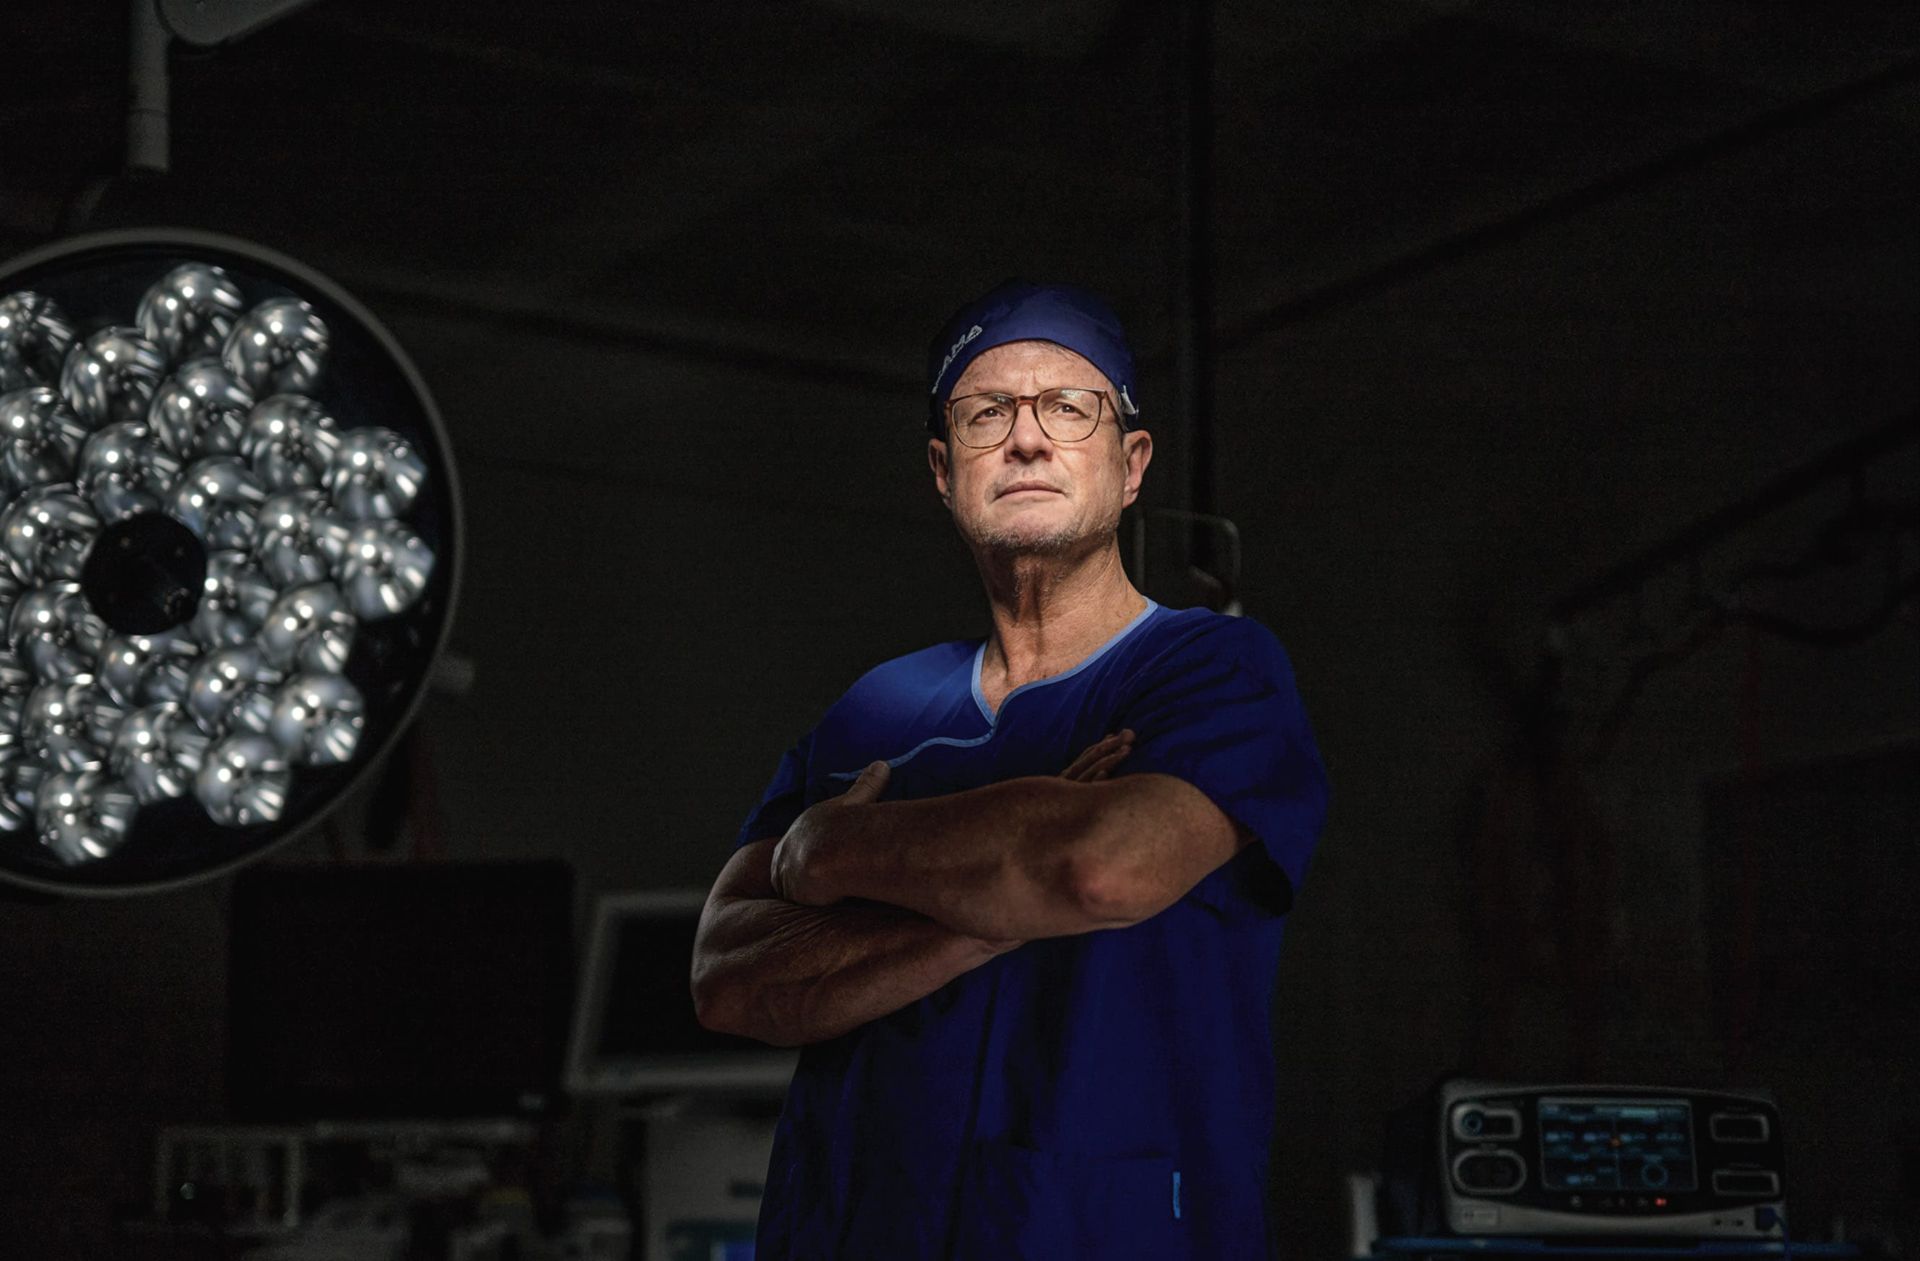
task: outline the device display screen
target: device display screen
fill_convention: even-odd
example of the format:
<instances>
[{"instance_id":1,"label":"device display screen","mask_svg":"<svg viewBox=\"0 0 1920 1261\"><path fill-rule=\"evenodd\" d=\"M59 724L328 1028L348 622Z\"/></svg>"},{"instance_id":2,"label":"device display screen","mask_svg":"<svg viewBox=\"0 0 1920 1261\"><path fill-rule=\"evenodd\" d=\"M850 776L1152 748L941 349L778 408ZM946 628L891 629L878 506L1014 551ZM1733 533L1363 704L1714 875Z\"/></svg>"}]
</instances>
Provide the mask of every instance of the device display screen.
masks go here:
<instances>
[{"instance_id":1,"label":"device display screen","mask_svg":"<svg viewBox=\"0 0 1920 1261\"><path fill-rule=\"evenodd\" d=\"M1681 1100L1610 1100L1541 1098L1538 1108L1543 1187L1555 1191L1691 1191L1696 1189L1690 1105Z\"/></svg>"}]
</instances>

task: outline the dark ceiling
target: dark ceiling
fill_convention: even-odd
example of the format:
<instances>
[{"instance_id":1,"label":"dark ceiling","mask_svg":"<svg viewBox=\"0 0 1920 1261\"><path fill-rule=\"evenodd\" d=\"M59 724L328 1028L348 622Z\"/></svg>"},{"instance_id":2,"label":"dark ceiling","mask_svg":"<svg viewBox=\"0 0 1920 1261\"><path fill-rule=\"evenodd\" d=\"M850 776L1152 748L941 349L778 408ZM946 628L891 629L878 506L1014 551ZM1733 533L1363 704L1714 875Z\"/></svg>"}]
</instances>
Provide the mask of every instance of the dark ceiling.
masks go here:
<instances>
[{"instance_id":1,"label":"dark ceiling","mask_svg":"<svg viewBox=\"0 0 1920 1261\"><path fill-rule=\"evenodd\" d=\"M5 184L0 241L15 250L85 222L169 215L254 236L332 274L380 308L417 304L678 348L884 382L912 382L927 330L958 297L1014 271L1084 279L1110 290L1150 359L1165 351L1176 310L1181 21L1173 6L1115 0L910 7L867 0L659 5L323 0L218 51L175 52L171 173L159 189L105 189L124 152L125 5L14 0L7 25L27 36L0 89ZM1521 0L1320 0L1314 3L1220 5L1214 22L1213 127L1218 326L1227 349L1368 292L1447 266L1610 201L1671 195L1725 167L1761 171L1798 128L1835 128L1874 152L1920 153L1919 6L1540 5ZM1856 188L1793 195L1789 211L1836 227L1912 235L1871 198L1912 198L1912 162Z\"/></svg>"}]
</instances>

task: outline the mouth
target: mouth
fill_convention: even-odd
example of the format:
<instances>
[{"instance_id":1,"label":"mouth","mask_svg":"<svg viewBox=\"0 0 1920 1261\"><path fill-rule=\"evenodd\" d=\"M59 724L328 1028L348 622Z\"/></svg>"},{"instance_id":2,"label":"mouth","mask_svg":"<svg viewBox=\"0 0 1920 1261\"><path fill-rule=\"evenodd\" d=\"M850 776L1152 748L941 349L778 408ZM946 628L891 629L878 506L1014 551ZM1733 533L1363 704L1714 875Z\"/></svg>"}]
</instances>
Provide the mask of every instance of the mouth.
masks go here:
<instances>
[{"instance_id":1,"label":"mouth","mask_svg":"<svg viewBox=\"0 0 1920 1261\"><path fill-rule=\"evenodd\" d=\"M1036 483L1021 483L1008 488L999 493L997 497L1007 497L1030 494L1062 494L1060 490L1053 486Z\"/></svg>"}]
</instances>

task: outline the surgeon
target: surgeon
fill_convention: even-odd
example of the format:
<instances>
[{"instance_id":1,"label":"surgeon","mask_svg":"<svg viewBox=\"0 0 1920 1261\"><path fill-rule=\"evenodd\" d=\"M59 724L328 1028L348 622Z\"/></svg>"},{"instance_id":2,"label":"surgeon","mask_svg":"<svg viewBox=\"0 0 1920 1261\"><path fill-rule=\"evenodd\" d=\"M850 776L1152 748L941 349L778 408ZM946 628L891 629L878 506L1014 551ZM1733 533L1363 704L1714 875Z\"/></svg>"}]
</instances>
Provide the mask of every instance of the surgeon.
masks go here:
<instances>
[{"instance_id":1,"label":"surgeon","mask_svg":"<svg viewBox=\"0 0 1920 1261\"><path fill-rule=\"evenodd\" d=\"M1011 281L964 307L934 341L928 361L930 479L976 562L993 623L987 638L949 641L887 661L861 677L785 755L714 885L699 925L691 981L705 1026L802 1051L778 1125L758 1225L756 1261L1230 1261L1274 1256L1265 1207L1274 1092L1271 998L1282 931L1325 819L1328 785L1286 655L1268 628L1248 618L1160 606L1133 587L1121 565L1117 529L1150 464L1153 438L1139 427L1134 359L1116 315L1097 297L1077 288Z\"/></svg>"}]
</instances>

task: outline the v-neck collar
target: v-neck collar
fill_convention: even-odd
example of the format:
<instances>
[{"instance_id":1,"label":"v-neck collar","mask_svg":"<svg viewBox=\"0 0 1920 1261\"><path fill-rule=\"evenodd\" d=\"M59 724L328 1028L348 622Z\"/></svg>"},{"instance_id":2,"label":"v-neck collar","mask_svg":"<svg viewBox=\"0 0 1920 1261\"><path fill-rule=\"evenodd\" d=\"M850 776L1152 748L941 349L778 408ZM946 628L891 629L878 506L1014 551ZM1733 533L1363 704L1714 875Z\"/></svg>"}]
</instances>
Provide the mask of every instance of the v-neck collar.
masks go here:
<instances>
[{"instance_id":1,"label":"v-neck collar","mask_svg":"<svg viewBox=\"0 0 1920 1261\"><path fill-rule=\"evenodd\" d=\"M981 675L985 649L991 638L984 638L975 652L971 670L972 693L979 710L990 726L996 725L998 716L1013 698L1030 690L1068 679L1095 663L1151 615L1160 606L1148 596L1146 607L1102 645L1077 664L1065 671L1023 684L1009 691L1001 700L998 711L988 705L981 684Z\"/></svg>"}]
</instances>

